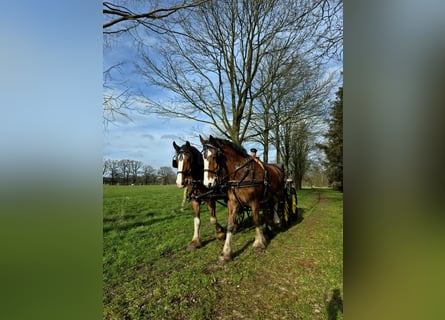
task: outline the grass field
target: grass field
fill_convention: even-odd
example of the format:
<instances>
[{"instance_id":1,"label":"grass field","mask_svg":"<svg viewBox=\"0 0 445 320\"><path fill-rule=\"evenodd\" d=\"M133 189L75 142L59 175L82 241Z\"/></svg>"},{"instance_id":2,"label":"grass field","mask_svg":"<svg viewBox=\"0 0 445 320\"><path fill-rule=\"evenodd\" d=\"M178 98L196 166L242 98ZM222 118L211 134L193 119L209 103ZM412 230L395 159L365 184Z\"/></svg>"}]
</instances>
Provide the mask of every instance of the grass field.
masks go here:
<instances>
[{"instance_id":1,"label":"grass field","mask_svg":"<svg viewBox=\"0 0 445 320\"><path fill-rule=\"evenodd\" d=\"M206 205L201 206L201 234L203 247L192 252L185 250L193 234L193 214L189 203L183 213L180 209L183 192L175 186L104 186L103 248L104 319L343 319L343 198L341 193L326 189L302 189L298 194L303 220L275 235L264 252L253 252L252 247L255 231L247 219L235 234L233 244L234 260L224 264L217 261L224 242L215 239L213 226L209 222L209 215ZM216 211L220 223L225 226L227 222L227 208L219 206Z\"/></svg>"}]
</instances>

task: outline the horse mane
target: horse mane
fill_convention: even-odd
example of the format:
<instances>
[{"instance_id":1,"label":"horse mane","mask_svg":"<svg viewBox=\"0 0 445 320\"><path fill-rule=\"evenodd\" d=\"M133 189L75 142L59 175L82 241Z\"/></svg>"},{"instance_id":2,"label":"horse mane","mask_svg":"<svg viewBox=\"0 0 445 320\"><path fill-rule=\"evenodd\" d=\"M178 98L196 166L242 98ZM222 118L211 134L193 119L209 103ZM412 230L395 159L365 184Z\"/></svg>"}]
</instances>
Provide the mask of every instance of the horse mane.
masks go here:
<instances>
[{"instance_id":1,"label":"horse mane","mask_svg":"<svg viewBox=\"0 0 445 320\"><path fill-rule=\"evenodd\" d=\"M221 148L225 147L226 146L232 149L239 155L243 157L249 157L249 156L245 148L242 147L229 140L213 137L211 137L212 141L216 142L217 145Z\"/></svg>"}]
</instances>

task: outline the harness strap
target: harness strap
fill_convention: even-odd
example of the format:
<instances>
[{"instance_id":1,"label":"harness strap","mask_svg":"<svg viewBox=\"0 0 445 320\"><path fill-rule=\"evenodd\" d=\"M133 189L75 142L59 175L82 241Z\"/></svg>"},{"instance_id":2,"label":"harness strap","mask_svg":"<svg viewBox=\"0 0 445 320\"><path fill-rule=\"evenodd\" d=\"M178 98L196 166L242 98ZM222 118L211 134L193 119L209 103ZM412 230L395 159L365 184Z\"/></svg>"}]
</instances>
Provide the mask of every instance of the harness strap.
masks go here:
<instances>
[{"instance_id":1,"label":"harness strap","mask_svg":"<svg viewBox=\"0 0 445 320\"><path fill-rule=\"evenodd\" d=\"M245 178L246 178L249 173L249 172L250 171L246 170L241 178L239 182L241 182L239 183L243 182Z\"/></svg>"},{"instance_id":2,"label":"harness strap","mask_svg":"<svg viewBox=\"0 0 445 320\"><path fill-rule=\"evenodd\" d=\"M264 181L265 189L264 187L263 197L265 197L267 193L268 185L269 187L268 178L268 172L266 168L264 167L263 166L264 170Z\"/></svg>"},{"instance_id":3,"label":"harness strap","mask_svg":"<svg viewBox=\"0 0 445 320\"><path fill-rule=\"evenodd\" d=\"M249 165L254 161L262 168L264 172L264 176L263 180L254 179L253 168L250 170L252 178L250 181L243 181L249 173L247 169L242 177L239 181L228 181L226 185L231 186L233 192L239 203L241 203L235 191L234 187L248 187L260 184L264 184L265 187L263 191L263 197L265 197L268 191L269 182L268 179L268 170L261 161L257 158L250 158L247 162L240 167L235 170L235 173L245 167Z\"/></svg>"},{"instance_id":4,"label":"harness strap","mask_svg":"<svg viewBox=\"0 0 445 320\"><path fill-rule=\"evenodd\" d=\"M191 185L192 188L190 192L187 193L187 198L189 201L192 199L192 195L196 200L196 196L193 196L194 192L195 193L197 189L198 191L198 185L203 181L199 180L189 180L187 184L187 185Z\"/></svg>"},{"instance_id":5,"label":"harness strap","mask_svg":"<svg viewBox=\"0 0 445 320\"><path fill-rule=\"evenodd\" d=\"M252 158L256 163L260 165L262 169L266 171L266 170L262 162L262 160L261 162L258 158L254 157L256 158Z\"/></svg>"},{"instance_id":6,"label":"harness strap","mask_svg":"<svg viewBox=\"0 0 445 320\"><path fill-rule=\"evenodd\" d=\"M263 194L263 197L265 197L267 193L269 184L268 179L268 171L267 169L259 159L255 157L256 158L253 158L256 163L263 169L264 173L264 181L263 181L265 186Z\"/></svg>"},{"instance_id":7,"label":"harness strap","mask_svg":"<svg viewBox=\"0 0 445 320\"><path fill-rule=\"evenodd\" d=\"M226 182L226 185L232 187L250 187L256 185L260 185L264 183L264 181L263 180L255 179L251 179L253 180L241 181L230 181Z\"/></svg>"},{"instance_id":8,"label":"harness strap","mask_svg":"<svg viewBox=\"0 0 445 320\"><path fill-rule=\"evenodd\" d=\"M241 206L242 206L242 204L235 190L236 190L234 185L233 187L232 185L231 190L233 193L236 199Z\"/></svg>"},{"instance_id":9,"label":"harness strap","mask_svg":"<svg viewBox=\"0 0 445 320\"><path fill-rule=\"evenodd\" d=\"M227 199L227 195L221 191L220 190L210 189L209 191L202 193L198 195L191 195L198 189L198 185L192 191L190 194L190 199L192 199L192 198L197 201L204 200L202 201L215 200L225 200Z\"/></svg>"}]
</instances>

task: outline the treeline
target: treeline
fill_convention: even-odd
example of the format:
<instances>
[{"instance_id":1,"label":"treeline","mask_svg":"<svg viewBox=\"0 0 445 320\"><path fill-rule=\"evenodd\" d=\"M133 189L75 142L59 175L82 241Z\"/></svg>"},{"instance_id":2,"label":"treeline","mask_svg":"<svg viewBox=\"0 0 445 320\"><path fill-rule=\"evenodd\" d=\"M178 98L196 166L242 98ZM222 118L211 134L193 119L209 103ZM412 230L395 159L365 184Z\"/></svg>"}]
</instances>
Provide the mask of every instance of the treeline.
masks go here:
<instances>
[{"instance_id":1,"label":"treeline","mask_svg":"<svg viewBox=\"0 0 445 320\"><path fill-rule=\"evenodd\" d=\"M176 180L176 172L170 167L166 166L156 169L140 161L127 159L121 160L116 160L106 159L103 163L103 183L110 185L160 185L174 184ZM312 163L301 182L304 187L328 187L328 178L324 169L319 165Z\"/></svg>"},{"instance_id":2,"label":"treeline","mask_svg":"<svg viewBox=\"0 0 445 320\"><path fill-rule=\"evenodd\" d=\"M176 174L171 167L166 166L156 169L151 166L140 161L127 159L119 160L105 159L103 163L103 184L120 185L133 185L174 184L176 180Z\"/></svg>"}]
</instances>

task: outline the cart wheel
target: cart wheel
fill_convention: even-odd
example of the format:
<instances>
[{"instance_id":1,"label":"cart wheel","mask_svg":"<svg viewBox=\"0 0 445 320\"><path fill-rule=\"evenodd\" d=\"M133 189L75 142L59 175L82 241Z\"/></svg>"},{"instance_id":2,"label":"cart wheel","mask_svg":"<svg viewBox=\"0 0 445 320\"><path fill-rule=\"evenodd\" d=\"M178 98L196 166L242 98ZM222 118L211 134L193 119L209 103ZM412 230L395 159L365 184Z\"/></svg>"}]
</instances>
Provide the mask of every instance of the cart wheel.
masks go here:
<instances>
[{"instance_id":1,"label":"cart wheel","mask_svg":"<svg viewBox=\"0 0 445 320\"><path fill-rule=\"evenodd\" d=\"M289 222L290 218L290 213L289 200L286 196L286 198L283 204L283 219L286 226Z\"/></svg>"},{"instance_id":2,"label":"cart wheel","mask_svg":"<svg viewBox=\"0 0 445 320\"><path fill-rule=\"evenodd\" d=\"M298 201L295 189L293 187L291 190L291 203L292 213L296 218L298 215L298 209L297 204L298 206Z\"/></svg>"}]
</instances>

